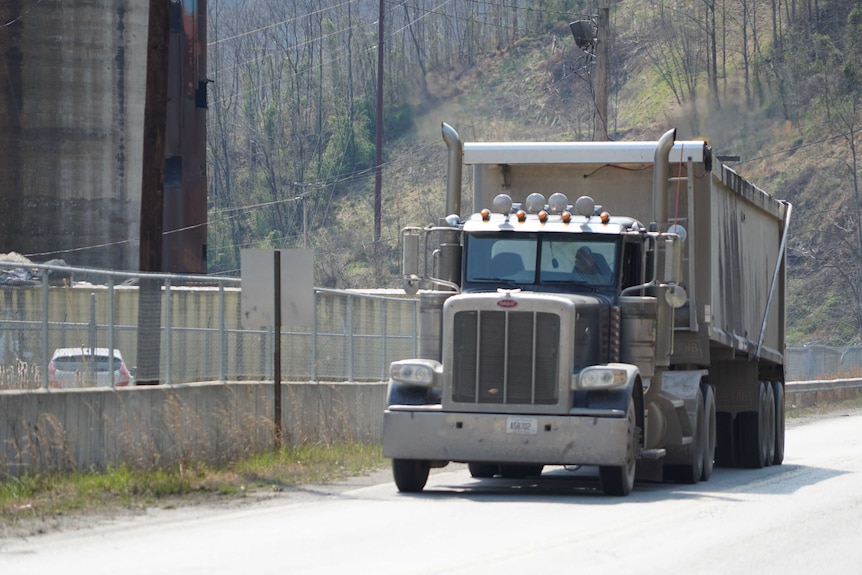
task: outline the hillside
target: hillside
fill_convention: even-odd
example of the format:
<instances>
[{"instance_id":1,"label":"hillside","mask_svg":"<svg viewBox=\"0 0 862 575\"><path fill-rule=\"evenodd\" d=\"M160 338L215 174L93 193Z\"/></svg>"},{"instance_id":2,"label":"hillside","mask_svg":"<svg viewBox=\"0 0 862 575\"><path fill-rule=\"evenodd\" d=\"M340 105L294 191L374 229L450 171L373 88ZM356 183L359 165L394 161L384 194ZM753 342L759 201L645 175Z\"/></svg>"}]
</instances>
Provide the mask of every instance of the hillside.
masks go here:
<instances>
[{"instance_id":1,"label":"hillside","mask_svg":"<svg viewBox=\"0 0 862 575\"><path fill-rule=\"evenodd\" d=\"M747 16L760 24L725 31L726 41L714 58L699 49L700 23L678 18L685 2L667 3L661 11L641 0L617 2L612 18L609 136L613 140L656 139L667 129L676 127L678 138L707 137L718 154L740 156L729 165L769 193L795 205L788 249L788 345L821 343L839 346L862 341L862 230L862 204L855 176L859 167L855 145L862 119L862 89L854 79L862 74L862 8L847 0L823 2L814 22L794 14L776 36L768 11ZM433 54L413 65L395 63L394 88L388 90L382 193L381 241L373 243L373 174L368 145L374 140L368 95L352 113L365 120L347 129L352 170L343 170L346 152L339 156L337 184L310 188L310 246L315 249L315 284L330 287L399 287L399 231L403 226L429 224L443 214L447 151L440 135L440 122L451 123L465 140L592 140L593 106L590 57L574 45L564 13L548 11L548 20L529 24L526 34L512 34L462 58L435 61ZM255 245L298 246L297 209L290 217L280 215L273 225L288 235L251 239ZM330 145L312 166L319 175L331 151ZM329 127L330 143L341 136L340 128ZM249 235L249 228L233 223L234 231ZM740 5L721 4L733 11ZM234 247L249 242L234 239Z\"/></svg>"}]
</instances>

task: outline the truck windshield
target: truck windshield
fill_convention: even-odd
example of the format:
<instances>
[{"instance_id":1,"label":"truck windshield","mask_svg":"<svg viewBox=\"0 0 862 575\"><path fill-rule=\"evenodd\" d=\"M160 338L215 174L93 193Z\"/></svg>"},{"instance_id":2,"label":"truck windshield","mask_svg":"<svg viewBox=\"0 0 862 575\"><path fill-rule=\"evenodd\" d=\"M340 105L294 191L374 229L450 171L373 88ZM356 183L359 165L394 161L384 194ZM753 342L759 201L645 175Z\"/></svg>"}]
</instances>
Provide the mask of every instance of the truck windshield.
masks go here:
<instances>
[{"instance_id":1,"label":"truck windshield","mask_svg":"<svg viewBox=\"0 0 862 575\"><path fill-rule=\"evenodd\" d=\"M617 249L616 238L575 234L551 234L531 233L495 234L475 234L466 236L466 282L509 285L568 284L607 287L615 285Z\"/></svg>"}]
</instances>

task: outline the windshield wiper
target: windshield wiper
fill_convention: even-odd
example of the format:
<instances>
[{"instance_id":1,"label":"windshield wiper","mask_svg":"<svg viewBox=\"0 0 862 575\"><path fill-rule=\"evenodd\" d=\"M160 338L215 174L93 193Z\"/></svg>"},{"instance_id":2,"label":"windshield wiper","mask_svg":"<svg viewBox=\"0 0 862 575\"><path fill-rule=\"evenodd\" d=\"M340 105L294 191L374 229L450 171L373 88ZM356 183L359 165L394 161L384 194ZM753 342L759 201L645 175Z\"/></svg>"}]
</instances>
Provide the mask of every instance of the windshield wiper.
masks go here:
<instances>
[{"instance_id":1,"label":"windshield wiper","mask_svg":"<svg viewBox=\"0 0 862 575\"><path fill-rule=\"evenodd\" d=\"M518 286L523 284L514 280L501 278L497 277L475 277L470 280L472 281L481 282L496 283L505 285L510 286Z\"/></svg>"},{"instance_id":2,"label":"windshield wiper","mask_svg":"<svg viewBox=\"0 0 862 575\"><path fill-rule=\"evenodd\" d=\"M551 285L549 284L560 285L560 284L569 285L584 286L595 287L593 283L587 281L581 280L574 280L570 279L562 280L555 280L548 279L540 281L542 285Z\"/></svg>"}]
</instances>

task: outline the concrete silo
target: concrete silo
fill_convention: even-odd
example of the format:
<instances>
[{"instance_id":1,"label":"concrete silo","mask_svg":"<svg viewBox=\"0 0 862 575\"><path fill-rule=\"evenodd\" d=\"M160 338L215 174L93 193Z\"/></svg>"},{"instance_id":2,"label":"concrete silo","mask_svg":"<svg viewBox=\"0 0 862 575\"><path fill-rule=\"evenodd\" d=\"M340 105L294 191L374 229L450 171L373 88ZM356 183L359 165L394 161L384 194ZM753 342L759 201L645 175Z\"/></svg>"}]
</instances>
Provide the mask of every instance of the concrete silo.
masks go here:
<instances>
[{"instance_id":1,"label":"concrete silo","mask_svg":"<svg viewBox=\"0 0 862 575\"><path fill-rule=\"evenodd\" d=\"M72 265L127 270L138 270L141 202L142 142L145 96L148 2L141 0L95 0L80 2L6 0L0 4L0 157L0 252L16 251L39 261L60 257ZM165 231L184 229L189 231L165 235L164 266L165 271L205 272L206 216L205 131L185 136L205 114L205 1L172 1L170 84L166 174ZM189 154L191 145L205 152ZM188 182L195 190L181 188Z\"/></svg>"}]
</instances>

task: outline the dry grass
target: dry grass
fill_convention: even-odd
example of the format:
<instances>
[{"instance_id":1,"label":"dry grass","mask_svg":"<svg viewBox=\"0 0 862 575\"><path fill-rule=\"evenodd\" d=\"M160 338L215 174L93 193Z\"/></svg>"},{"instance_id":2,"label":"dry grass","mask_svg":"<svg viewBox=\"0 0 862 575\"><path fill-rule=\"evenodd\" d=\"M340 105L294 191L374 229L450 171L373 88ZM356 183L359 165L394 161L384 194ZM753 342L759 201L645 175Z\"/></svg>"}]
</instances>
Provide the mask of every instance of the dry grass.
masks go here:
<instances>
[{"instance_id":1,"label":"dry grass","mask_svg":"<svg viewBox=\"0 0 862 575\"><path fill-rule=\"evenodd\" d=\"M23 361L18 360L12 365L0 365L0 389L11 390L37 389L41 387L42 383L41 378L41 371L37 365Z\"/></svg>"},{"instance_id":2,"label":"dry grass","mask_svg":"<svg viewBox=\"0 0 862 575\"><path fill-rule=\"evenodd\" d=\"M50 524L60 528L73 517L124 513L153 506L171 507L192 504L235 501L252 493L280 491L302 484L324 483L383 467L382 447L349 440L350 417L346 413L345 399L336 394L329 408L320 410L301 423L296 437L285 437L283 449L273 450L274 430L270 417L248 413L249 390L230 390L210 414L203 413L171 391L166 391L159 410L141 410L130 394L113 391L110 399L120 402L118 420L100 420L97 405L76 419L85 435L93 426L102 428L102 434L76 436L75 429L65 430L55 416L43 412L36 421L26 421L10 407L0 411L14 430L0 454L0 535L38 532ZM105 442L106 462L83 471L75 456L85 438ZM94 400L98 405L110 398L102 397Z\"/></svg>"},{"instance_id":3,"label":"dry grass","mask_svg":"<svg viewBox=\"0 0 862 575\"><path fill-rule=\"evenodd\" d=\"M62 528L70 522L77 524L85 523L88 516L109 516L139 511L151 506L167 508L198 504L227 503L260 492L278 492L302 485L326 483L381 468L385 463L380 446L354 443L299 445L261 454L226 465L214 465L201 462L181 463L154 470L135 470L126 464L103 471L37 474L8 479L0 484L0 536L30 534L54 528Z\"/></svg>"}]
</instances>

